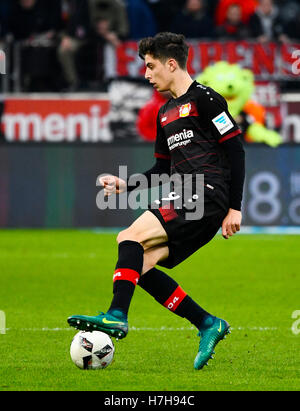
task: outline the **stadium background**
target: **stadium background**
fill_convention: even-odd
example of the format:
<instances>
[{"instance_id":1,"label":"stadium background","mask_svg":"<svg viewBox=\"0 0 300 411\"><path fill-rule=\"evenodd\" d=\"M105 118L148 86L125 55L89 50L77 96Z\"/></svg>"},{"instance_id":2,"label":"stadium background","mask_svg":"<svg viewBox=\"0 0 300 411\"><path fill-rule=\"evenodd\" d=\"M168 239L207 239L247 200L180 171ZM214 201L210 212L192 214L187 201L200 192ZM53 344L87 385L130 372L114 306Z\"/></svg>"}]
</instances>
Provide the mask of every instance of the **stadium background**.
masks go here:
<instances>
[{"instance_id":1,"label":"stadium background","mask_svg":"<svg viewBox=\"0 0 300 411\"><path fill-rule=\"evenodd\" d=\"M264 144L245 142L247 159L247 172L244 207L244 226L298 226L300 221L300 145L300 86L298 66L300 4L296 0L265 1L263 6L271 9L269 31L257 22L260 8L258 1L228 0L212 1L122 0L69 0L32 0L8 1L2 0L0 6L0 25L2 60L1 99L0 180L1 195L0 210L0 227L119 227L128 225L140 211L116 212L99 211L96 206L96 178L101 172L116 173L119 165L127 165L129 173L144 171L153 164L153 136L149 137L140 124L141 109L151 100L153 91L143 78L143 62L137 55L137 44L139 39L162 30L172 30L185 34L191 46L188 71L195 77L206 67L220 60L225 60L252 70L255 75L256 89L255 99L267 109L267 128L278 130L282 138L282 144L274 149ZM230 22L233 7L238 7L238 16Z\"/></svg>"}]
</instances>

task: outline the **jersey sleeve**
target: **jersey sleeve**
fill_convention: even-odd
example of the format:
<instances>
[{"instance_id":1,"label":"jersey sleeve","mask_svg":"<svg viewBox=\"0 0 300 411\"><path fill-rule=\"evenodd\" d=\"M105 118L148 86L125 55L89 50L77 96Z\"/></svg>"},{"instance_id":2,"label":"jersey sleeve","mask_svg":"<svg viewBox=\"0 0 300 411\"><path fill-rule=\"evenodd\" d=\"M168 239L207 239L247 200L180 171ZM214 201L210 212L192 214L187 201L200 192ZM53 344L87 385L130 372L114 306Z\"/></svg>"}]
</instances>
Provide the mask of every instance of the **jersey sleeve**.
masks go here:
<instances>
[{"instance_id":1,"label":"jersey sleeve","mask_svg":"<svg viewBox=\"0 0 300 411\"><path fill-rule=\"evenodd\" d=\"M160 122L161 111L159 111L157 116L156 127L157 128L156 135L155 148L154 157L168 160L171 158L165 134Z\"/></svg>"},{"instance_id":2,"label":"jersey sleeve","mask_svg":"<svg viewBox=\"0 0 300 411\"><path fill-rule=\"evenodd\" d=\"M202 110L207 118L208 122L208 126L218 143L222 143L236 136L241 134L241 130L229 112L226 100L222 96L215 92L211 89L207 89L210 90L205 93L205 97L200 100L206 99L205 101L201 101Z\"/></svg>"}]
</instances>

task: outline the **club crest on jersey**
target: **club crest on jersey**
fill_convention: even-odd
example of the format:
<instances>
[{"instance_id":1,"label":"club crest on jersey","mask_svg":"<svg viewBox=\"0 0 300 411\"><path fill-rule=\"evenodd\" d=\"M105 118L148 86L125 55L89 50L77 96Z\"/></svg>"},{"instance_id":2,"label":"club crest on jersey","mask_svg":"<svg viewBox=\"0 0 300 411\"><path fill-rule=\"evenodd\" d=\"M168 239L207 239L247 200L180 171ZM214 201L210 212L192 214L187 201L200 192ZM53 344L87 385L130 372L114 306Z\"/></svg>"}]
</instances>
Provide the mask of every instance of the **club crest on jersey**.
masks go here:
<instances>
[{"instance_id":1,"label":"club crest on jersey","mask_svg":"<svg viewBox=\"0 0 300 411\"><path fill-rule=\"evenodd\" d=\"M185 117L189 116L191 109L191 105L192 104L189 103L185 104L181 106L180 105L179 112L179 116L181 117Z\"/></svg>"}]
</instances>

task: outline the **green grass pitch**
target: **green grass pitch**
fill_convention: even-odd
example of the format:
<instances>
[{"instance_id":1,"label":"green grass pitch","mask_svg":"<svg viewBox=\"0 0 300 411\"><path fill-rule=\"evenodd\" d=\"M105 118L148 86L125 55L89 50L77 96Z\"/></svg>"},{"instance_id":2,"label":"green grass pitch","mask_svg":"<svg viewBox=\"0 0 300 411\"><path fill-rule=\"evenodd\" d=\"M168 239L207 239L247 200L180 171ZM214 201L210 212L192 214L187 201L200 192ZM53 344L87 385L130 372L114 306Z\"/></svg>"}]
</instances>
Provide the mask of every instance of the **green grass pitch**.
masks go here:
<instances>
[{"instance_id":1,"label":"green grass pitch","mask_svg":"<svg viewBox=\"0 0 300 411\"><path fill-rule=\"evenodd\" d=\"M112 276L117 257L116 234L74 230L1 230L0 235L0 308L6 315L6 334L0 334L0 391L17 390L66 390L137 391L164 390L168 391L233 390L300 390L300 334L292 333L293 312L300 309L299 288L299 260L300 236L237 235L226 242L220 235L186 261L172 270L164 270L174 277L189 295L210 312L227 320L232 325L232 334L217 346L215 358L202 371L194 371L193 364L199 341L196 330L185 320L176 316L156 303L154 299L137 287L129 313L130 332L126 338L115 343L116 351L114 361L106 370L82 371L73 365L68 350L76 330L69 328L66 319L70 314L94 314L98 311L107 309L112 297Z\"/></svg>"}]
</instances>

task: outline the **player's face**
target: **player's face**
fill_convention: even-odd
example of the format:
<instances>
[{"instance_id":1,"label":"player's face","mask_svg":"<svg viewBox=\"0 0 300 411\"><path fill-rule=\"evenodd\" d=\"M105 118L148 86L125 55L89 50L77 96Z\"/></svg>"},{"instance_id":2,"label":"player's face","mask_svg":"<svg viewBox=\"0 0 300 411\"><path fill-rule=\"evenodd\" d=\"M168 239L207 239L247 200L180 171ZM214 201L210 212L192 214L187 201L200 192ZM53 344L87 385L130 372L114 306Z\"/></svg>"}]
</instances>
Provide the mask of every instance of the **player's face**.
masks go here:
<instances>
[{"instance_id":1,"label":"player's face","mask_svg":"<svg viewBox=\"0 0 300 411\"><path fill-rule=\"evenodd\" d=\"M170 89L170 85L172 80L172 74L171 76L172 70L169 60L164 63L157 59L155 59L150 55L147 54L145 57L145 63L146 67L145 78L152 84L154 88L160 92L168 91Z\"/></svg>"}]
</instances>

